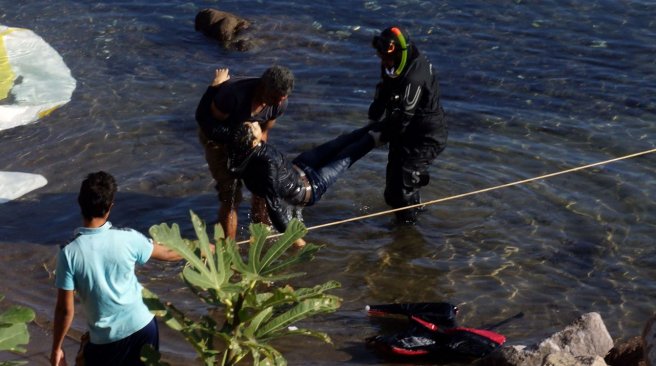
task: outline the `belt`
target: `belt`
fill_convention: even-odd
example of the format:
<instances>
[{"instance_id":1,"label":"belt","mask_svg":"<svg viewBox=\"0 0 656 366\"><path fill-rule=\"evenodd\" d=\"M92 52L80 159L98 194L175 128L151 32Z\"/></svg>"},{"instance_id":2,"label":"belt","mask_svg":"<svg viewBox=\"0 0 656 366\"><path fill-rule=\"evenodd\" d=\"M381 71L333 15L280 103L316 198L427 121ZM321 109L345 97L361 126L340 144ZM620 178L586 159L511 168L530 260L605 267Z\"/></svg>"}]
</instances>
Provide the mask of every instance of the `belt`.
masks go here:
<instances>
[{"instance_id":1,"label":"belt","mask_svg":"<svg viewBox=\"0 0 656 366\"><path fill-rule=\"evenodd\" d=\"M306 205L311 201L312 195L312 187L305 173L301 168L296 165L292 165L299 174L303 183L304 194L303 197L302 205Z\"/></svg>"}]
</instances>

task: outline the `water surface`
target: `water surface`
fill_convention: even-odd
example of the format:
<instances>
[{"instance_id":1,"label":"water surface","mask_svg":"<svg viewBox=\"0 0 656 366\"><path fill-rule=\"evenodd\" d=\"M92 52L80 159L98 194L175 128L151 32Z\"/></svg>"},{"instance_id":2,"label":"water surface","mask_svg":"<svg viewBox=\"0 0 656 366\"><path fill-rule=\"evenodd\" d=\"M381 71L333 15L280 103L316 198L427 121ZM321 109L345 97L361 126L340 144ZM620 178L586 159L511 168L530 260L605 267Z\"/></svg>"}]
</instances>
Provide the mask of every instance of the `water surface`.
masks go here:
<instances>
[{"instance_id":1,"label":"water surface","mask_svg":"<svg viewBox=\"0 0 656 366\"><path fill-rule=\"evenodd\" d=\"M190 236L189 209L210 222L216 219L217 201L196 134L193 112L216 66L229 66L233 75L256 76L273 63L289 66L298 78L288 111L272 132L271 141L290 156L364 124L377 79L377 60L370 46L371 35L398 20L439 71L443 100L450 128L449 145L431 167L431 183L422 193L425 202L655 148L656 114L656 5L648 1L473 1L258 1L148 2L59 0L55 2L1 0L0 24L33 29L60 52L79 84L70 103L36 123L0 132L0 169L44 174L50 184L14 202L0 205L1 287L9 302L27 305L38 311L38 325L31 328L34 340L28 347L30 364L47 364L55 290L49 274L58 245L66 242L80 221L75 199L81 179L89 172L106 169L118 179L120 190L111 222L145 231L153 224L177 221ZM549 335L585 312L600 312L614 340L637 336L652 310L656 291L656 254L652 243L656 227L656 157L649 155L558 177L429 206L416 226L398 227L388 215L309 232L308 240L325 245L313 263L303 266L309 275L297 285L309 285L333 279L342 282L343 306L337 313L311 320L307 326L330 333L335 347L310 339L293 339L278 344L291 364L386 364L362 342L379 331L381 325L366 318L363 308L370 303L429 301L449 301L461 306L460 324L474 327L498 321L522 311L525 316L498 329L513 344L528 344ZM379 149L369 154L338 181L318 206L305 209L306 225L312 226L388 209L382 198L387 151ZM228 52L193 30L194 15L205 6L230 11L252 20L259 47L246 53ZM205 311L176 279L179 266L153 263L138 271L143 283L165 298L198 313ZM189 364L195 355L178 336L163 328L162 350L175 364ZM247 225L248 204L240 209L240 225ZM78 316L71 332L78 334L85 326ZM77 346L69 341L69 359Z\"/></svg>"}]
</instances>

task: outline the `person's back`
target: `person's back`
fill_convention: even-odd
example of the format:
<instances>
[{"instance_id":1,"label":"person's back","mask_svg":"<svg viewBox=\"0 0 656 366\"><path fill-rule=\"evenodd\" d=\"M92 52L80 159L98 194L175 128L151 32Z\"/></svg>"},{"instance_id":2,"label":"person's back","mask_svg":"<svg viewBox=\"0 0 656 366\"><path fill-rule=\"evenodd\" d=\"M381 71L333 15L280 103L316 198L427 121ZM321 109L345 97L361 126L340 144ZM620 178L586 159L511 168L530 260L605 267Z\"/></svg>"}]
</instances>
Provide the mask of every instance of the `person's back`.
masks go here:
<instances>
[{"instance_id":1,"label":"person's back","mask_svg":"<svg viewBox=\"0 0 656 366\"><path fill-rule=\"evenodd\" d=\"M80 228L76 230L77 238L61 249L62 253L58 259L58 267L62 272L57 278L57 288L76 289L86 313L91 343L102 344L112 342L126 337L142 328L154 318L143 302L141 294L142 288L135 274L135 264L145 264L152 252L152 244L142 234L130 229L118 229L113 227L109 221L98 228Z\"/></svg>"},{"instance_id":2,"label":"person's back","mask_svg":"<svg viewBox=\"0 0 656 366\"><path fill-rule=\"evenodd\" d=\"M157 350L159 346L159 335L157 322L144 303L141 294L142 288L135 274L135 264L144 264L151 258L168 261L176 261L182 259L180 255L147 238L139 232L129 229L115 229L108 220L117 188L114 178L103 171L87 175L81 186L78 198L84 225L75 231L75 238L68 244L62 247L58 254L55 283L58 289L55 311L52 349L50 359L52 366L66 365L65 355L62 348L65 336L71 326L75 311L74 292L78 293L85 310L89 332L89 341L82 344L81 348L85 364L97 366L144 365L140 360L140 351L147 343Z\"/></svg>"}]
</instances>

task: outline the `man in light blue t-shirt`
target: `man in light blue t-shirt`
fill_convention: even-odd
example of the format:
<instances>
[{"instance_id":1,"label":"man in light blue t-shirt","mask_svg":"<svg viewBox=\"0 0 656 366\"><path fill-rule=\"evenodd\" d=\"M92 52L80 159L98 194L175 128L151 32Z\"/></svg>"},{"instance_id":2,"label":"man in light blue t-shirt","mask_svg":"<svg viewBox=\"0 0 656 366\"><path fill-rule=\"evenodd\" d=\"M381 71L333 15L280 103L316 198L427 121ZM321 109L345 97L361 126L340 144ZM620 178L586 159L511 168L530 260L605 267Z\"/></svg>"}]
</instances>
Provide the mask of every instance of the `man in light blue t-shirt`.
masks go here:
<instances>
[{"instance_id":1,"label":"man in light blue t-shirt","mask_svg":"<svg viewBox=\"0 0 656 366\"><path fill-rule=\"evenodd\" d=\"M159 342L157 322L143 302L140 285L135 274L135 264L143 265L151 258L167 261L176 261L182 259L177 253L149 239L133 229L116 229L108 220L117 188L114 178L109 173L101 172L89 174L82 183L78 199L83 218L83 226L75 230L75 238L61 249L58 256L56 271L57 301L55 309L54 334L51 356L51 366L66 365L62 344L74 318L74 292L78 293L86 314L89 331L89 342L84 348L85 365L142 365L139 357L142 346L149 343L158 350Z\"/></svg>"}]
</instances>

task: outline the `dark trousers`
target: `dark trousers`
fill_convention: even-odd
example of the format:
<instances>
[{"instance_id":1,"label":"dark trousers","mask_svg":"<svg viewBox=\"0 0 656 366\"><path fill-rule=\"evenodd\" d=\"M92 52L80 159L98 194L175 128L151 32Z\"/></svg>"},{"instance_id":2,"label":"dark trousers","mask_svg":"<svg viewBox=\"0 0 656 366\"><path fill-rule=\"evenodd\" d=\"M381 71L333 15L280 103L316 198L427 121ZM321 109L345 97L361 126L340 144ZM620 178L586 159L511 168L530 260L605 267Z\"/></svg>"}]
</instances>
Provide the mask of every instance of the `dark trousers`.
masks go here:
<instances>
[{"instance_id":1,"label":"dark trousers","mask_svg":"<svg viewBox=\"0 0 656 366\"><path fill-rule=\"evenodd\" d=\"M367 126L339 136L338 137L301 154L293 160L293 163L303 169L313 187L313 199L310 205L318 201L328 188L336 181L338 177L352 165L375 147L374 139L368 134L370 128Z\"/></svg>"},{"instance_id":2,"label":"dark trousers","mask_svg":"<svg viewBox=\"0 0 656 366\"><path fill-rule=\"evenodd\" d=\"M391 143L388 158L388 163L386 169L386 184L384 195L386 203L393 208L400 208L421 203L420 192L420 188L428 184L429 180L429 168L431 164L443 149L445 145L432 140L409 147L398 145ZM408 209L395 212L397 218L400 222L409 223L414 223L421 208L416 208Z\"/></svg>"},{"instance_id":3,"label":"dark trousers","mask_svg":"<svg viewBox=\"0 0 656 366\"><path fill-rule=\"evenodd\" d=\"M84 353L85 365L90 366L141 366L145 364L140 361L140 353L143 346L147 344L152 345L157 351L159 348L159 335L157 322L154 317L152 321L140 330L125 338L118 341L106 344L94 344L89 342L84 349Z\"/></svg>"}]
</instances>

